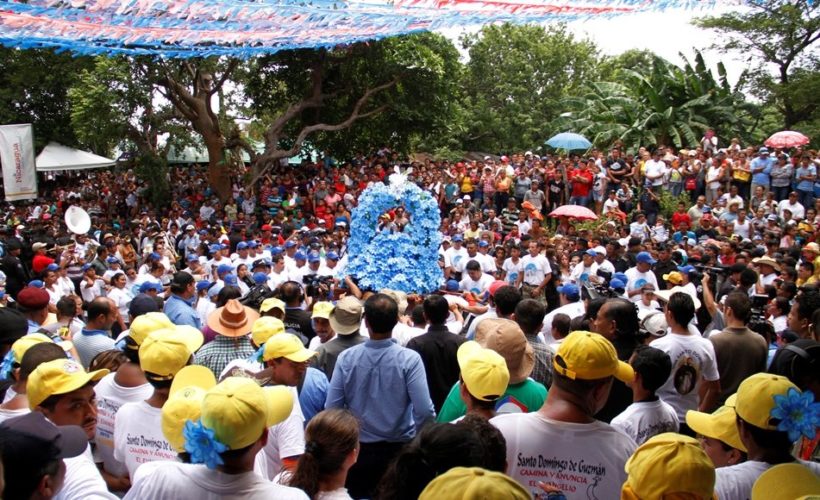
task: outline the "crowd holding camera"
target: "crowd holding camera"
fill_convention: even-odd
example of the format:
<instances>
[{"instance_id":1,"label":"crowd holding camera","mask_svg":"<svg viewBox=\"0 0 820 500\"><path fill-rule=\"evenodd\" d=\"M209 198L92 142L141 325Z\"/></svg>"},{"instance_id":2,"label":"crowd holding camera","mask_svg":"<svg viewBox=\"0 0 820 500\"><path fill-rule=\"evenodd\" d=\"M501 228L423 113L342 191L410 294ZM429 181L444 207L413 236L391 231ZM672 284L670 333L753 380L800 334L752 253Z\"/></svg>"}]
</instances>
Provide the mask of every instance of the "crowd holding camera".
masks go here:
<instances>
[{"instance_id":1,"label":"crowd holding camera","mask_svg":"<svg viewBox=\"0 0 820 500\"><path fill-rule=\"evenodd\" d=\"M298 166L277 166L253 189L236 184L227 201L213 193L200 166L181 167L169 173L173 200L166 208L150 204L148 186L127 169L51 178L42 184L45 194L33 204L7 205L1 226L0 389L0 446L3 498L438 498L625 498L778 499L819 493L820 349L820 205L815 151L743 148L735 141L721 150L711 134L696 149L594 150L583 156L519 154L451 162L404 158L386 149L342 163L326 155ZM395 165L437 202L441 212L440 289L429 294L369 289L347 271L347 243L359 196L372 184L386 182ZM374 229L401 232L414 223L414 215L399 205L383 213ZM569 204L588 208L598 217L549 217L552 210ZM70 206L80 207L91 228L78 233L64 215Z\"/></svg>"}]
</instances>

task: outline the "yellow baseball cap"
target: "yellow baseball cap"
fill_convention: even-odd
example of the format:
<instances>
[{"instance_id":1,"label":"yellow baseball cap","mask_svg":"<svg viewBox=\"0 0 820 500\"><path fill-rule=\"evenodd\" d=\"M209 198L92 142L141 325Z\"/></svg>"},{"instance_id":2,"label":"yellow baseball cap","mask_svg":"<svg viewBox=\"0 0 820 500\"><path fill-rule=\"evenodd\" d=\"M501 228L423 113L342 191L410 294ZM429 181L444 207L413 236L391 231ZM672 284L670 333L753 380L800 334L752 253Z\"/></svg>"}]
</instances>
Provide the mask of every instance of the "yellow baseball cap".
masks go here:
<instances>
[{"instance_id":1,"label":"yellow baseball cap","mask_svg":"<svg viewBox=\"0 0 820 500\"><path fill-rule=\"evenodd\" d=\"M141 315L134 319L130 326L129 335L135 346L128 346L134 349L139 349L139 347L150 333L158 330L170 328L175 328L175 326L165 314L160 312L150 312Z\"/></svg>"},{"instance_id":2,"label":"yellow baseball cap","mask_svg":"<svg viewBox=\"0 0 820 500\"><path fill-rule=\"evenodd\" d=\"M325 301L321 301L315 303L313 307L311 318L316 318L329 319L330 315L334 308L334 305L330 302Z\"/></svg>"},{"instance_id":3,"label":"yellow baseball cap","mask_svg":"<svg viewBox=\"0 0 820 500\"><path fill-rule=\"evenodd\" d=\"M814 499L820 498L820 478L810 469L801 463L793 462L773 466L760 475L752 487L751 500L787 500Z\"/></svg>"},{"instance_id":4,"label":"yellow baseball cap","mask_svg":"<svg viewBox=\"0 0 820 500\"><path fill-rule=\"evenodd\" d=\"M736 395L732 395L727 399L726 403L711 414L692 410L687 411L685 418L686 424L694 431L700 435L719 440L735 449L745 452L747 451L740 438L737 427L735 407L736 401Z\"/></svg>"},{"instance_id":5,"label":"yellow baseball cap","mask_svg":"<svg viewBox=\"0 0 820 500\"><path fill-rule=\"evenodd\" d=\"M674 271L669 273L662 276L664 281L677 285L681 284L683 282L683 278L681 273L677 271Z\"/></svg>"},{"instance_id":6,"label":"yellow baseball cap","mask_svg":"<svg viewBox=\"0 0 820 500\"><path fill-rule=\"evenodd\" d=\"M18 363L22 362L23 357L28 350L33 346L40 343L53 342L51 338L41 333L31 333L20 338L13 343L11 349L14 357L14 361ZM73 343L69 341L56 342L63 350L68 351L73 347Z\"/></svg>"},{"instance_id":7,"label":"yellow baseball cap","mask_svg":"<svg viewBox=\"0 0 820 500\"><path fill-rule=\"evenodd\" d=\"M277 298L268 298L263 301L260 306L260 312L267 312L275 308L285 311L285 303L281 300Z\"/></svg>"},{"instance_id":8,"label":"yellow baseball cap","mask_svg":"<svg viewBox=\"0 0 820 500\"><path fill-rule=\"evenodd\" d=\"M776 405L775 396L785 396L790 389L800 390L787 377L765 373L759 373L746 378L738 387L735 404L735 410L738 416L753 426L766 430L776 430L779 422L770 415Z\"/></svg>"},{"instance_id":9,"label":"yellow baseball cap","mask_svg":"<svg viewBox=\"0 0 820 500\"><path fill-rule=\"evenodd\" d=\"M491 401L497 399L505 393L510 379L510 374L504 358L492 349L483 348L476 341L469 341L462 344L457 351L457 359L461 372L461 376L467 389L472 396L483 401Z\"/></svg>"},{"instance_id":10,"label":"yellow baseball cap","mask_svg":"<svg viewBox=\"0 0 820 500\"><path fill-rule=\"evenodd\" d=\"M306 349L300 339L294 335L285 333L270 338L265 344L263 355L263 360L266 361L282 357L286 358L294 362L300 363L308 360L316 354L316 352Z\"/></svg>"},{"instance_id":11,"label":"yellow baseball cap","mask_svg":"<svg viewBox=\"0 0 820 500\"><path fill-rule=\"evenodd\" d=\"M171 379L184 367L189 363L191 357L202 345L204 341L203 333L193 327L177 326L173 328L168 328L155 331L149 334L141 344L139 349L140 365L143 371L153 380L167 380Z\"/></svg>"},{"instance_id":12,"label":"yellow baseball cap","mask_svg":"<svg viewBox=\"0 0 820 500\"><path fill-rule=\"evenodd\" d=\"M66 394L81 388L89 383L98 381L110 372L107 368L90 372L86 372L80 364L72 360L66 359L57 359L40 364L29 376L26 386L27 395L30 409L34 409L49 397L55 395Z\"/></svg>"},{"instance_id":13,"label":"yellow baseball cap","mask_svg":"<svg viewBox=\"0 0 820 500\"><path fill-rule=\"evenodd\" d=\"M215 439L232 450L244 448L256 442L268 428L285 420L291 413L294 403L292 390L284 386L279 386L262 388L252 379L241 377L228 377L206 393L203 399L201 409L201 422L207 428L213 430Z\"/></svg>"},{"instance_id":14,"label":"yellow baseball cap","mask_svg":"<svg viewBox=\"0 0 820 500\"><path fill-rule=\"evenodd\" d=\"M570 379L591 380L601 379L612 376L624 382L632 382L635 377L634 370L630 365L619 360L614 347L611 342L599 334L586 331L576 331L569 334L560 345L553 361L554 371Z\"/></svg>"},{"instance_id":15,"label":"yellow baseball cap","mask_svg":"<svg viewBox=\"0 0 820 500\"><path fill-rule=\"evenodd\" d=\"M176 452L185 452L183 431L186 422L200 420L202 402L207 391L216 385L216 380L212 371L206 367L199 365L189 365L179 371L173 381L169 393L169 398L163 406L161 414L161 427L164 435Z\"/></svg>"},{"instance_id":16,"label":"yellow baseball cap","mask_svg":"<svg viewBox=\"0 0 820 500\"><path fill-rule=\"evenodd\" d=\"M254 322L251 331L252 342L257 346L260 346L266 343L272 336L286 332L284 324L280 319L270 316L262 316Z\"/></svg>"},{"instance_id":17,"label":"yellow baseball cap","mask_svg":"<svg viewBox=\"0 0 820 500\"><path fill-rule=\"evenodd\" d=\"M455 467L437 477L426 486L419 496L419 500L479 500L488 499L529 500L533 497L525 488L512 478L499 472L491 471L476 467Z\"/></svg>"},{"instance_id":18,"label":"yellow baseball cap","mask_svg":"<svg viewBox=\"0 0 820 500\"><path fill-rule=\"evenodd\" d=\"M621 500L645 500L665 498L674 494L685 495L690 499L716 499L714 492L715 480L715 472L713 464L696 439L676 433L662 433L651 438L638 447L626 463L625 467L628 477L622 488Z\"/></svg>"}]
</instances>

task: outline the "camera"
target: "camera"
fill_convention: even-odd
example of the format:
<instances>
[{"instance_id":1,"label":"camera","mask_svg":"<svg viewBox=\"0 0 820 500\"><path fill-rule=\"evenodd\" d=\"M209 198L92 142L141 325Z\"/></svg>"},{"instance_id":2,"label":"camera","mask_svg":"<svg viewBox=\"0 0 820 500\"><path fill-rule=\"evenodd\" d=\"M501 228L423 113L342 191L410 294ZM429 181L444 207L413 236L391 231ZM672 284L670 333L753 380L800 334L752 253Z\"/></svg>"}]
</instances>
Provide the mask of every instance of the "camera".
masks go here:
<instances>
[{"instance_id":1,"label":"camera","mask_svg":"<svg viewBox=\"0 0 820 500\"><path fill-rule=\"evenodd\" d=\"M303 283L305 286L305 294L309 297L316 299L325 297L329 295L333 281L333 276L323 276L312 274L303 276Z\"/></svg>"}]
</instances>

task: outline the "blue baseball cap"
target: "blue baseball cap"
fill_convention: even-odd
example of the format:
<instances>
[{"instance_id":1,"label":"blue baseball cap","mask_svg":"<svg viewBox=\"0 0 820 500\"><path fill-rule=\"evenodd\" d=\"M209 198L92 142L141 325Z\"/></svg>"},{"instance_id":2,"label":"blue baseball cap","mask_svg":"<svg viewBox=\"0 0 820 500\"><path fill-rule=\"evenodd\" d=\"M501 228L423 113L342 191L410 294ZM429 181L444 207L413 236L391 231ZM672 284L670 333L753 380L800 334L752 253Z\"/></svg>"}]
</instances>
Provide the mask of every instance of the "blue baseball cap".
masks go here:
<instances>
[{"instance_id":1,"label":"blue baseball cap","mask_svg":"<svg viewBox=\"0 0 820 500\"><path fill-rule=\"evenodd\" d=\"M107 263L118 263L119 261L117 258L112 256L113 257L108 257L106 260Z\"/></svg>"},{"instance_id":2,"label":"blue baseball cap","mask_svg":"<svg viewBox=\"0 0 820 500\"><path fill-rule=\"evenodd\" d=\"M481 240L478 244L479 247L485 247L489 246L489 243L487 241L483 240Z\"/></svg>"},{"instance_id":3,"label":"blue baseball cap","mask_svg":"<svg viewBox=\"0 0 820 500\"><path fill-rule=\"evenodd\" d=\"M451 292L459 290L460 286L458 281L454 279L448 279L446 283L446 287L445 285L446 290Z\"/></svg>"},{"instance_id":4,"label":"blue baseball cap","mask_svg":"<svg viewBox=\"0 0 820 500\"><path fill-rule=\"evenodd\" d=\"M307 257L303 252L299 251L294 255L294 259L299 260L307 260Z\"/></svg>"},{"instance_id":5,"label":"blue baseball cap","mask_svg":"<svg viewBox=\"0 0 820 500\"><path fill-rule=\"evenodd\" d=\"M252 240L248 242L247 243L248 248L256 248L260 245L254 240Z\"/></svg>"},{"instance_id":6,"label":"blue baseball cap","mask_svg":"<svg viewBox=\"0 0 820 500\"><path fill-rule=\"evenodd\" d=\"M41 280L33 280L28 283L28 286L36 288L44 288L45 286L44 282Z\"/></svg>"},{"instance_id":7,"label":"blue baseball cap","mask_svg":"<svg viewBox=\"0 0 820 500\"><path fill-rule=\"evenodd\" d=\"M251 269L253 269L260 266L265 266L270 267L270 263L265 259L258 259L252 262Z\"/></svg>"},{"instance_id":8,"label":"blue baseball cap","mask_svg":"<svg viewBox=\"0 0 820 500\"><path fill-rule=\"evenodd\" d=\"M149 254L149 260L158 261L162 259L161 255L155 252L151 252L153 253Z\"/></svg>"},{"instance_id":9,"label":"blue baseball cap","mask_svg":"<svg viewBox=\"0 0 820 500\"><path fill-rule=\"evenodd\" d=\"M271 256L272 255L273 256L278 255L283 253L283 251L282 247L278 246L276 246L270 249Z\"/></svg>"},{"instance_id":10,"label":"blue baseball cap","mask_svg":"<svg viewBox=\"0 0 820 500\"><path fill-rule=\"evenodd\" d=\"M60 267L60 266L54 263L50 264L46 267L47 272L48 271L50 271L54 272L59 271Z\"/></svg>"},{"instance_id":11,"label":"blue baseball cap","mask_svg":"<svg viewBox=\"0 0 820 500\"><path fill-rule=\"evenodd\" d=\"M618 279L612 279L609 285L611 289L625 289L626 286L624 282Z\"/></svg>"},{"instance_id":12,"label":"blue baseball cap","mask_svg":"<svg viewBox=\"0 0 820 500\"><path fill-rule=\"evenodd\" d=\"M198 292L209 288L214 284L207 280L201 280L196 283L196 289Z\"/></svg>"},{"instance_id":13,"label":"blue baseball cap","mask_svg":"<svg viewBox=\"0 0 820 500\"><path fill-rule=\"evenodd\" d=\"M683 266L679 266L677 269L679 271L687 274L693 271L695 271L695 267L691 265L687 265Z\"/></svg>"},{"instance_id":14,"label":"blue baseball cap","mask_svg":"<svg viewBox=\"0 0 820 500\"><path fill-rule=\"evenodd\" d=\"M147 281L140 285L139 289L139 293L146 293L149 291L154 290L162 293L163 289L162 285L154 282Z\"/></svg>"},{"instance_id":15,"label":"blue baseball cap","mask_svg":"<svg viewBox=\"0 0 820 500\"><path fill-rule=\"evenodd\" d=\"M452 237L452 239L453 242L461 242L463 241L463 237L459 234L456 235Z\"/></svg>"},{"instance_id":16,"label":"blue baseball cap","mask_svg":"<svg viewBox=\"0 0 820 500\"><path fill-rule=\"evenodd\" d=\"M198 260L198 256L194 254L189 254L186 259L188 263L189 262Z\"/></svg>"},{"instance_id":17,"label":"blue baseball cap","mask_svg":"<svg viewBox=\"0 0 820 500\"><path fill-rule=\"evenodd\" d=\"M238 284L238 279L236 275L230 274L228 274L223 277L223 282L224 282L226 286L237 286Z\"/></svg>"},{"instance_id":18,"label":"blue baseball cap","mask_svg":"<svg viewBox=\"0 0 820 500\"><path fill-rule=\"evenodd\" d=\"M218 275L231 272L235 269L232 265L228 264L220 264L217 268L217 273Z\"/></svg>"},{"instance_id":19,"label":"blue baseball cap","mask_svg":"<svg viewBox=\"0 0 820 500\"><path fill-rule=\"evenodd\" d=\"M237 250L241 250L248 249L248 243L244 241L240 242L239 242L236 247Z\"/></svg>"},{"instance_id":20,"label":"blue baseball cap","mask_svg":"<svg viewBox=\"0 0 820 500\"><path fill-rule=\"evenodd\" d=\"M90 265L92 264L85 264L81 267L81 271L85 272L86 271L93 266Z\"/></svg>"},{"instance_id":21,"label":"blue baseball cap","mask_svg":"<svg viewBox=\"0 0 820 500\"><path fill-rule=\"evenodd\" d=\"M651 254L648 252L639 252L636 257L636 261L639 263L647 263L651 265L655 264L657 262L656 260L652 258Z\"/></svg>"},{"instance_id":22,"label":"blue baseball cap","mask_svg":"<svg viewBox=\"0 0 820 500\"><path fill-rule=\"evenodd\" d=\"M297 245L294 241L290 240L286 242L284 246L285 249L289 249L294 247Z\"/></svg>"},{"instance_id":23,"label":"blue baseball cap","mask_svg":"<svg viewBox=\"0 0 820 500\"><path fill-rule=\"evenodd\" d=\"M209 232L205 229L202 229L197 232L201 235L207 235L208 233Z\"/></svg>"},{"instance_id":24,"label":"blue baseball cap","mask_svg":"<svg viewBox=\"0 0 820 500\"><path fill-rule=\"evenodd\" d=\"M615 279L619 280L625 284L627 284L629 280L628 279L625 273L617 272L613 274L613 279Z\"/></svg>"},{"instance_id":25,"label":"blue baseball cap","mask_svg":"<svg viewBox=\"0 0 820 500\"><path fill-rule=\"evenodd\" d=\"M310 263L320 262L321 258L319 254L314 252L312 252L308 254L307 259Z\"/></svg>"},{"instance_id":26,"label":"blue baseball cap","mask_svg":"<svg viewBox=\"0 0 820 500\"><path fill-rule=\"evenodd\" d=\"M266 273L262 272L256 272L252 274L253 280L253 281L258 284L262 284L266 283L268 279L268 275Z\"/></svg>"},{"instance_id":27,"label":"blue baseball cap","mask_svg":"<svg viewBox=\"0 0 820 500\"><path fill-rule=\"evenodd\" d=\"M330 260L338 261L339 259L339 255L335 252L331 252L333 251L326 253L326 258Z\"/></svg>"},{"instance_id":28,"label":"blue baseball cap","mask_svg":"<svg viewBox=\"0 0 820 500\"><path fill-rule=\"evenodd\" d=\"M596 257L598 254L595 250L589 249L585 251L585 254L594 257Z\"/></svg>"},{"instance_id":29,"label":"blue baseball cap","mask_svg":"<svg viewBox=\"0 0 820 500\"><path fill-rule=\"evenodd\" d=\"M704 205L701 210L703 214L707 213L711 213L711 207L706 205Z\"/></svg>"},{"instance_id":30,"label":"blue baseball cap","mask_svg":"<svg viewBox=\"0 0 820 500\"><path fill-rule=\"evenodd\" d=\"M567 283L563 285L558 287L557 286L557 291L561 294L563 294L571 298L576 298L580 296L580 290L578 286L572 283Z\"/></svg>"}]
</instances>

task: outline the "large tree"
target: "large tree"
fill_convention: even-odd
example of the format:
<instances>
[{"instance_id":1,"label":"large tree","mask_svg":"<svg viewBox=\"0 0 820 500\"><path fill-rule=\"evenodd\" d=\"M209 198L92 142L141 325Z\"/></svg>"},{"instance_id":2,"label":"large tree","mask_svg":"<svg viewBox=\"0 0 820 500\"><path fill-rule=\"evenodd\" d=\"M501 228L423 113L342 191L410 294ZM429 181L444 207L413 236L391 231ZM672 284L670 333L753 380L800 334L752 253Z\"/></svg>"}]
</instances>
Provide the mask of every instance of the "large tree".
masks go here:
<instances>
[{"instance_id":1,"label":"large tree","mask_svg":"<svg viewBox=\"0 0 820 500\"><path fill-rule=\"evenodd\" d=\"M792 84L793 77L802 70L816 71L818 58L816 43L820 37L820 16L818 12L819 2L808 0L752 0L743 4L749 9L695 20L695 25L714 30L722 36L715 47L724 51L735 51L744 55L750 67L761 67L765 70L751 75L749 90L770 101L779 108L783 116L783 127L789 129L795 124L810 117L817 109L815 97L810 103L800 98ZM774 77L769 73L774 69Z\"/></svg>"},{"instance_id":2,"label":"large tree","mask_svg":"<svg viewBox=\"0 0 820 500\"><path fill-rule=\"evenodd\" d=\"M40 149L53 140L69 146L77 146L77 139L71 124L71 107L66 95L82 68L90 67L94 63L90 58L74 57L67 53L57 54L53 50L41 49L20 50L0 47L0 124L21 123L33 123L36 149Z\"/></svg>"},{"instance_id":3,"label":"large tree","mask_svg":"<svg viewBox=\"0 0 820 500\"><path fill-rule=\"evenodd\" d=\"M465 96L464 106L471 120L463 142L468 149L490 151L506 151L530 149L546 139L545 125L559 114L563 99L574 94L594 73L598 58L597 49L593 43L585 40L579 41L561 25L546 28L532 25L520 26L505 24L484 27L478 34L464 38L463 42L470 56L462 86Z\"/></svg>"}]
</instances>

